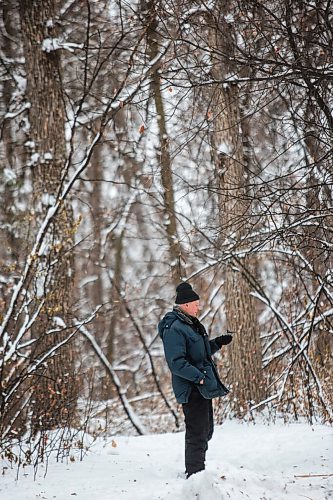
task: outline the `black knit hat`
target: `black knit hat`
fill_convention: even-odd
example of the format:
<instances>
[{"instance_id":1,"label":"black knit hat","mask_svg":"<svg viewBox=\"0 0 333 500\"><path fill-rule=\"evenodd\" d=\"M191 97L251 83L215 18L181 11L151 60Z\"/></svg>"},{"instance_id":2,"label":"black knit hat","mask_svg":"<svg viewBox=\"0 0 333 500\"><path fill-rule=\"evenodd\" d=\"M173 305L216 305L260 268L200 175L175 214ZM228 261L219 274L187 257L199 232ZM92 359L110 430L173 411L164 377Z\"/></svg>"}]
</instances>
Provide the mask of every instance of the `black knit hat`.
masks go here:
<instances>
[{"instance_id":1,"label":"black knit hat","mask_svg":"<svg viewBox=\"0 0 333 500\"><path fill-rule=\"evenodd\" d=\"M197 293L193 290L191 285L188 283L184 282L184 283L179 284L176 289L177 294L176 297L175 303L178 304L182 304L192 302L200 299Z\"/></svg>"}]
</instances>

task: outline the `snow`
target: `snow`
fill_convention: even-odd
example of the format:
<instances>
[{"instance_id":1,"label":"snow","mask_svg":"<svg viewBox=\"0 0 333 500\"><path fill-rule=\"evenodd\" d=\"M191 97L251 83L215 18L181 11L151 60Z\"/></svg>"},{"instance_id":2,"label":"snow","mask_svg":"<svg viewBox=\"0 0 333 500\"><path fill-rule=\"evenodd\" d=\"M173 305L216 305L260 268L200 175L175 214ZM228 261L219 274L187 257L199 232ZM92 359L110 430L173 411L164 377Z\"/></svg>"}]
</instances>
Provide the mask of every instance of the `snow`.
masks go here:
<instances>
[{"instance_id":1,"label":"snow","mask_svg":"<svg viewBox=\"0 0 333 500\"><path fill-rule=\"evenodd\" d=\"M74 49L78 48L81 49L83 48L83 44L70 43L66 42L60 38L45 38L42 43L42 50L48 53L49 53L56 50L63 49L67 50L74 53Z\"/></svg>"},{"instance_id":2,"label":"snow","mask_svg":"<svg viewBox=\"0 0 333 500\"><path fill-rule=\"evenodd\" d=\"M39 153L33 153L30 158L29 163L28 161L28 166L30 166L37 165L38 161L39 161L40 157Z\"/></svg>"},{"instance_id":3,"label":"snow","mask_svg":"<svg viewBox=\"0 0 333 500\"><path fill-rule=\"evenodd\" d=\"M46 52L50 52L59 49L61 46L58 39L54 38L47 38L43 40L42 45L42 50Z\"/></svg>"},{"instance_id":4,"label":"snow","mask_svg":"<svg viewBox=\"0 0 333 500\"><path fill-rule=\"evenodd\" d=\"M26 110L31 108L31 104L30 102L26 102L18 109L14 111L16 112L7 112L4 117L6 119L10 119L15 118L21 114Z\"/></svg>"},{"instance_id":5,"label":"snow","mask_svg":"<svg viewBox=\"0 0 333 500\"><path fill-rule=\"evenodd\" d=\"M226 142L221 142L218 147L218 153L222 155L228 155L232 154L232 149L228 143Z\"/></svg>"},{"instance_id":6,"label":"snow","mask_svg":"<svg viewBox=\"0 0 333 500\"><path fill-rule=\"evenodd\" d=\"M3 171L4 179L5 183L7 183L11 182L16 181L16 175L14 171L6 167L5 167Z\"/></svg>"},{"instance_id":7,"label":"snow","mask_svg":"<svg viewBox=\"0 0 333 500\"><path fill-rule=\"evenodd\" d=\"M65 15L66 11L72 6L75 0L68 0L62 7L60 11L60 16L61 16Z\"/></svg>"},{"instance_id":8,"label":"snow","mask_svg":"<svg viewBox=\"0 0 333 500\"><path fill-rule=\"evenodd\" d=\"M235 19L233 14L230 13L226 15L225 14L224 18L227 24L231 24L235 22Z\"/></svg>"},{"instance_id":9,"label":"snow","mask_svg":"<svg viewBox=\"0 0 333 500\"><path fill-rule=\"evenodd\" d=\"M56 202L56 197L53 195L49 193L43 193L41 197L41 203L45 206L53 206Z\"/></svg>"},{"instance_id":10,"label":"snow","mask_svg":"<svg viewBox=\"0 0 333 500\"><path fill-rule=\"evenodd\" d=\"M247 424L228 420L221 426L217 426L207 454L206 470L185 481L183 462L184 432L136 437L115 437L104 440L100 438L93 442L87 455L82 462L77 460L60 463L50 460L45 478L45 466L40 466L33 481L34 471L32 466L26 467L16 483L16 469L5 469L0 484L0 500L31 500L37 498L64 500L74 497L80 500L158 500L222 500L227 499L276 500L280 499L299 500L306 498L324 500L333 497L333 430L330 426L317 425L311 426L305 423Z\"/></svg>"}]
</instances>

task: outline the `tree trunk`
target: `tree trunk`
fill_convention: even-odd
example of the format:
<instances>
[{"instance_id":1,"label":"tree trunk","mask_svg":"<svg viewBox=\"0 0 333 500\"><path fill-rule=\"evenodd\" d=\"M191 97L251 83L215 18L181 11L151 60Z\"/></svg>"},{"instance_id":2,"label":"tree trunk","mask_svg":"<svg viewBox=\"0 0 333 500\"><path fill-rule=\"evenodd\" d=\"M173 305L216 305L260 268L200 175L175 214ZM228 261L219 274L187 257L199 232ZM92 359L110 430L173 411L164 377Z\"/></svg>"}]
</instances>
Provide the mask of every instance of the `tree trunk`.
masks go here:
<instances>
[{"instance_id":1,"label":"tree trunk","mask_svg":"<svg viewBox=\"0 0 333 500\"><path fill-rule=\"evenodd\" d=\"M249 154L245 155L242 134L239 90L236 84L232 83L218 87L214 92L213 102L216 114L214 122L213 141L216 168L215 173L219 196L220 231L219 242L233 255L228 264L225 277L225 297L227 328L234 332L234 338L231 347L231 362L232 404L235 413L240 415L248 409L252 402L259 402L263 396L262 353L255 305L251 292L251 287L246 275L246 270L253 272L254 265L253 256L235 257L235 254L244 248L242 241L248 232L251 207L247 194L246 165L249 160ZM209 28L211 47L217 49L218 53L227 55L222 60L219 55L213 58L213 76L218 79L232 75L234 70L232 62L233 46L233 37L232 26L225 21L225 12L219 11Z\"/></svg>"},{"instance_id":2,"label":"tree trunk","mask_svg":"<svg viewBox=\"0 0 333 500\"><path fill-rule=\"evenodd\" d=\"M169 137L166 125L166 116L164 107L159 74L157 68L152 77L152 91L156 110L157 118L160 153L161 182L163 190L164 206L164 224L168 243L171 273L172 280L176 286L182 278L181 252L181 248L177 233L177 221L175 213L174 191L172 167L169 144ZM147 41L150 60L153 60L158 55L158 35L157 31L158 25L156 13L156 4L151 1L144 3L149 17L149 24L147 32Z\"/></svg>"},{"instance_id":3,"label":"tree trunk","mask_svg":"<svg viewBox=\"0 0 333 500\"><path fill-rule=\"evenodd\" d=\"M34 209L31 214L35 234L49 207L53 204L61 185L66 151L64 127L65 123L65 111L60 73L61 68L59 50L49 50L43 44L43 40L55 38L58 34L56 27L56 0L19 0L27 82L27 97L29 101L30 140L35 151L30 160L34 193ZM32 337L37 338L32 356L37 357L68 337L69 333L66 329L72 306L71 302L73 278L73 264L70 250L73 242L73 219L71 207L66 203L58 213L46 236L43 254L36 257L36 262L31 284L37 307L41 300L45 300L42 312L32 331ZM33 410L33 428L35 432L67 424L74 415L76 396L76 386L74 378L73 353L73 345L66 343L39 373L35 380ZM47 332L56 325L60 331L54 333Z\"/></svg>"},{"instance_id":4,"label":"tree trunk","mask_svg":"<svg viewBox=\"0 0 333 500\"><path fill-rule=\"evenodd\" d=\"M89 203L90 201L92 219L91 222L93 239L88 266L89 274L96 278L88 286L88 292L92 307L95 308L100 305L105 301L104 290L104 264L101 259L102 257L102 249L103 211L101 205L101 200L103 200L102 183L100 180L103 178L102 158L101 151L102 146L98 145L95 149L92 159L90 170L93 179L97 179L97 181L92 183L92 188ZM103 308L94 320L95 334L96 339L101 343L104 336L106 326Z\"/></svg>"},{"instance_id":5,"label":"tree trunk","mask_svg":"<svg viewBox=\"0 0 333 500\"><path fill-rule=\"evenodd\" d=\"M303 242L300 242L300 247L304 253L307 260L312 268L310 290L312 296L319 287L321 282L325 281L327 271L331 269L333 264L332 252L325 242L331 241L332 221L333 217L327 217L331 210L332 204L332 191L321 184L320 175L329 177L329 166L321 159L325 157L325 153L320 146L319 138L321 133L314 128L305 132L305 144L309 154L308 163L314 162L316 166L315 170L309 168L309 173L307 183L307 194L306 198L308 213L316 216L314 223L304 227L305 238ZM320 323L313 335L312 344L314 347L313 352L315 360L320 369L326 368L325 372L328 372L328 381L332 366L331 355L333 346L333 342L331 333L332 325L330 319L328 318ZM332 307L331 299L322 292L321 299L318 304L318 309L324 311ZM307 123L310 123L310 118L314 111L309 104L307 111L308 118ZM317 217L322 214L322 218ZM320 173L316 175L315 172Z\"/></svg>"},{"instance_id":6,"label":"tree trunk","mask_svg":"<svg viewBox=\"0 0 333 500\"><path fill-rule=\"evenodd\" d=\"M0 264L3 263L3 273L6 269L10 269L17 271L16 266L20 259L23 243L17 236L14 228L18 223L19 218L17 214L16 201L19 180L15 175L15 170L18 170L17 152L19 145L16 140L14 129L14 120L4 118L0 132L3 145L0 149L0 165L1 193L2 203L0 220L3 230L2 237L3 239L0 251ZM12 73L16 71L14 64L15 57L18 57L17 48L15 41L17 34L17 7L7 0L4 0L2 7L2 16L3 30L1 34L1 38L0 47L6 59L4 64L6 68L5 77L2 83L2 92L4 111L5 115L9 110L15 88Z\"/></svg>"},{"instance_id":7,"label":"tree trunk","mask_svg":"<svg viewBox=\"0 0 333 500\"><path fill-rule=\"evenodd\" d=\"M19 272L23 257L27 249L27 235L26 210L23 206L22 194L20 189L24 175L18 176L16 172L23 171L24 158L23 149L24 135L20 131L18 120L13 117L6 117L12 111L14 106L20 107L20 99L19 92L15 84L15 78L19 73L16 61L23 57L20 48L20 35L17 29L19 18L16 2L5 0L1 3L0 12L2 27L0 34L0 50L4 57L2 64L4 78L2 79L0 94L2 98L0 105L1 119L0 138L1 142L0 151L0 193L2 201L0 211L1 243L0 250L0 267L1 271L0 290L0 319L2 320L9 303L15 278ZM13 357L3 364L0 370L0 384L2 391L0 398L0 441L8 425L18 435L22 435L26 430L26 411L18 411L17 401L22 401L27 388L26 384L22 384L17 390L15 400L4 404L6 392L10 386L10 379L20 378L22 359ZM3 339L0 360L3 360L8 351L9 343ZM15 326L17 330L22 326L22 322L18 319ZM14 337L10 337L12 342Z\"/></svg>"}]
</instances>

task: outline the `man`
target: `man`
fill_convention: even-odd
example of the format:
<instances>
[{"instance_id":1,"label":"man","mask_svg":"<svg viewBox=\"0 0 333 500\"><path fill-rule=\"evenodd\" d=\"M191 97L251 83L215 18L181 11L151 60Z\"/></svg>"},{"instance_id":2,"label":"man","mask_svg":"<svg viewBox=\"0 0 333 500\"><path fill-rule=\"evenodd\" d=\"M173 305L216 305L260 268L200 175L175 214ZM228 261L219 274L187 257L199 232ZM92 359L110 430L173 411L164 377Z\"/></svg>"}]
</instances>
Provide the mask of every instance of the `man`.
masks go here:
<instances>
[{"instance_id":1,"label":"man","mask_svg":"<svg viewBox=\"0 0 333 500\"><path fill-rule=\"evenodd\" d=\"M215 365L211 357L216 352L224 345L229 344L232 340L232 336L228 334L209 340L205 328L197 318L199 311L199 297L189 283L181 283L176 289L176 296L175 305L172 312L168 312L158 325L160 336L163 342L166 360L172 375L172 384L177 402L182 404L185 421L185 462L187 478L205 468L205 457L209 442L213 433L213 419L212 398L226 395L229 391L221 382Z\"/></svg>"}]
</instances>

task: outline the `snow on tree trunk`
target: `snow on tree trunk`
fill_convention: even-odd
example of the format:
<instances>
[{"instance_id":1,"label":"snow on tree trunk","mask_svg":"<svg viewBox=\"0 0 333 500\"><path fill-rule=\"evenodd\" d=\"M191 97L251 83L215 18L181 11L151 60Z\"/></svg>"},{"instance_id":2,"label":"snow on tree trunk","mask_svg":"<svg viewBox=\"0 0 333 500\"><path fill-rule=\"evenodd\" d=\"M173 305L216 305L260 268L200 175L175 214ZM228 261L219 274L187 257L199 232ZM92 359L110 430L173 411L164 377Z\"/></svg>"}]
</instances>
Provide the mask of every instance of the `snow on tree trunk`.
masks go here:
<instances>
[{"instance_id":1,"label":"snow on tree trunk","mask_svg":"<svg viewBox=\"0 0 333 500\"><path fill-rule=\"evenodd\" d=\"M66 119L63 92L60 74L61 70L59 50L44 51L43 40L57 36L56 4L54 0L39 1L21 0L19 4L27 81L27 98L30 103L29 115L30 129L30 139L35 146L28 164L32 171L34 207L31 211L31 226L32 234L36 233L48 210L53 204L61 190L63 180L66 150L64 128ZM74 275L73 257L70 251L73 243L73 217L70 204L65 201L50 225L41 250L35 257L35 264L30 277L30 288L33 298L34 307L37 308L41 300L45 301L38 319L31 330L31 336L38 339L32 355L37 356L59 343L68 336L68 331L59 331L49 335L48 330L59 320L66 324L72 308L71 298ZM74 415L76 399L76 386L74 375L73 345L66 343L37 373L34 380L33 425L35 431L47 429L66 424Z\"/></svg>"}]
</instances>

